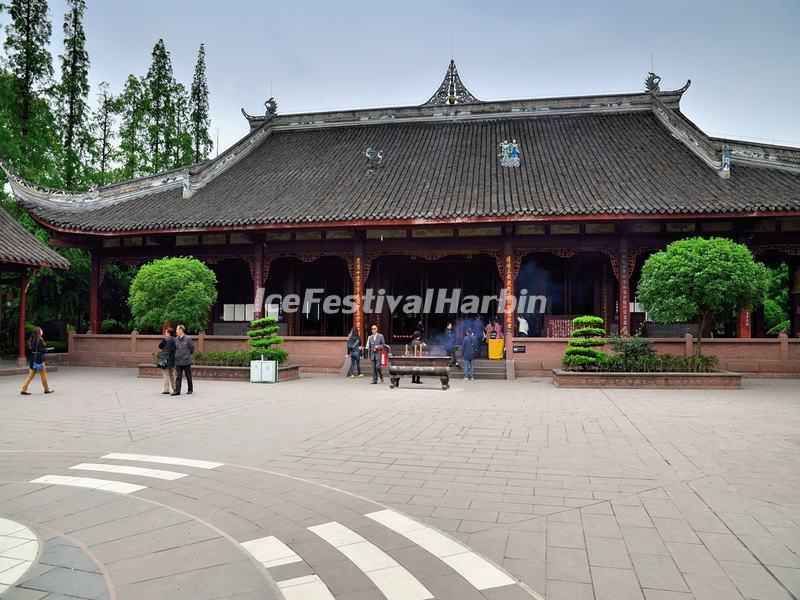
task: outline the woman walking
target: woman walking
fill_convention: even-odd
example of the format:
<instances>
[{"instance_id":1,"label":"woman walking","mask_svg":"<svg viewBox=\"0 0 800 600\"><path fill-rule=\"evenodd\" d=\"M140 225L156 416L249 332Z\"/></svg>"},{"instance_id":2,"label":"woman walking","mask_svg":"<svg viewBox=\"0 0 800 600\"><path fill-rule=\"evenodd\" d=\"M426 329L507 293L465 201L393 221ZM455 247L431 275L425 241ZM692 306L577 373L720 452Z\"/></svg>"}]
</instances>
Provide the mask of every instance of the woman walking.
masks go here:
<instances>
[{"instance_id":1,"label":"woman walking","mask_svg":"<svg viewBox=\"0 0 800 600\"><path fill-rule=\"evenodd\" d=\"M175 330L172 328L167 328L165 332L164 337L159 344L159 348L161 351L158 365L162 370L164 386L162 394L170 394L175 391L175 353L176 349L175 340Z\"/></svg>"},{"instance_id":2,"label":"woman walking","mask_svg":"<svg viewBox=\"0 0 800 600\"><path fill-rule=\"evenodd\" d=\"M360 354L361 350L360 345L360 337L357 327L352 327L347 343L347 351L350 357L351 362L348 372L348 377L355 378L357 373L357 377L363 377L360 367Z\"/></svg>"},{"instance_id":3,"label":"woman walking","mask_svg":"<svg viewBox=\"0 0 800 600\"><path fill-rule=\"evenodd\" d=\"M55 391L49 387L46 376L45 355L47 351L43 337L43 330L39 327L35 327L28 341L28 347L31 355L29 364L30 370L23 384L21 395L31 395L28 391L28 386L38 372L46 395Z\"/></svg>"}]
</instances>

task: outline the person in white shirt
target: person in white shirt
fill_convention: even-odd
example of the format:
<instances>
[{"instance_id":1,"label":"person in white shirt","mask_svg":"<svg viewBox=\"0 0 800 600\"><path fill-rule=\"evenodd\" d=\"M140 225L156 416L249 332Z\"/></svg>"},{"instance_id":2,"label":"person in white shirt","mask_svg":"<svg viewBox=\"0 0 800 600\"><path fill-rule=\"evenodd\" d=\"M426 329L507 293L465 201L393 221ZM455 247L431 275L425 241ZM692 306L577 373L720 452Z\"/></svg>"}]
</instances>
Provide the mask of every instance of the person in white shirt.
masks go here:
<instances>
[{"instance_id":1,"label":"person in white shirt","mask_svg":"<svg viewBox=\"0 0 800 600\"><path fill-rule=\"evenodd\" d=\"M529 331L529 325L527 319L521 316L517 316L518 324L518 336L523 337L528 337Z\"/></svg>"}]
</instances>

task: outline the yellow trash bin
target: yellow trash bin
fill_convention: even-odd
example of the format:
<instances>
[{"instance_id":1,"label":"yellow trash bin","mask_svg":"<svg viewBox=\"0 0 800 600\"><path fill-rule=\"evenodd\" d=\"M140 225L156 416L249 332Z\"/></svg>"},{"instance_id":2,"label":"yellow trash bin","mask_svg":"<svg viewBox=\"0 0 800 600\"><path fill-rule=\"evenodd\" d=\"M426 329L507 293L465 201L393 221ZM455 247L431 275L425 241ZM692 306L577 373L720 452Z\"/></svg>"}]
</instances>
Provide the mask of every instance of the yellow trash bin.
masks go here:
<instances>
[{"instance_id":1,"label":"yellow trash bin","mask_svg":"<svg viewBox=\"0 0 800 600\"><path fill-rule=\"evenodd\" d=\"M503 355L504 339L488 339L488 358L491 360L503 360Z\"/></svg>"}]
</instances>

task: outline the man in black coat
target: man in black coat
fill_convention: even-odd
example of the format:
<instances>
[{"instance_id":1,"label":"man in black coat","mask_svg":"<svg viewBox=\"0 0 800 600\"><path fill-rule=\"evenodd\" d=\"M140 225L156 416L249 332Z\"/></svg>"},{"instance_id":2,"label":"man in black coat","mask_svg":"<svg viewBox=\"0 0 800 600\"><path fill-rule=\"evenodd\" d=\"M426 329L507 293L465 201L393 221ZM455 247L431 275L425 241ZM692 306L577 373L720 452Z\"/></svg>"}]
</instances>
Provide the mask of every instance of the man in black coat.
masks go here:
<instances>
[{"instance_id":1,"label":"man in black coat","mask_svg":"<svg viewBox=\"0 0 800 600\"><path fill-rule=\"evenodd\" d=\"M176 380L175 391L170 395L175 396L180 395L182 380L182 376L185 372L187 381L187 394L193 394L192 373L191 375L192 355L195 350L191 338L185 332L185 327L182 325L177 325L177 336L175 339L175 356Z\"/></svg>"},{"instance_id":2,"label":"man in black coat","mask_svg":"<svg viewBox=\"0 0 800 600\"><path fill-rule=\"evenodd\" d=\"M382 383L384 381L381 364L382 355L385 343L384 337L380 332L379 334L377 325L372 325L371 330L371 334L368 339L368 347L370 358L372 365L372 384L377 384L379 376Z\"/></svg>"}]
</instances>

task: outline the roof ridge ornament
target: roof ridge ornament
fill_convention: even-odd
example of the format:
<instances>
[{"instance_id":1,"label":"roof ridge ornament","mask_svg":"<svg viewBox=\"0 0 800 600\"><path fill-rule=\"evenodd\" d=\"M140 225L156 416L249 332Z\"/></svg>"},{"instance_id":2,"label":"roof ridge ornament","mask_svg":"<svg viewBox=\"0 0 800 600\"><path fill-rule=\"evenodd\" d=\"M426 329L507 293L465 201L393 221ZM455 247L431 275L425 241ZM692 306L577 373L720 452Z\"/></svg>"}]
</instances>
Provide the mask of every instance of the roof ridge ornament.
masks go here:
<instances>
[{"instance_id":1,"label":"roof ridge ornament","mask_svg":"<svg viewBox=\"0 0 800 600\"><path fill-rule=\"evenodd\" d=\"M438 106L462 104L469 104L481 102L466 87L461 80L454 61L451 59L446 73L442 82L434 94L421 106Z\"/></svg>"},{"instance_id":2,"label":"roof ridge ornament","mask_svg":"<svg viewBox=\"0 0 800 600\"><path fill-rule=\"evenodd\" d=\"M660 87L661 77L651 71L648 74L648 76L645 81L645 86L646 92L651 94L656 95L660 93ZM688 84L686 87L688 88Z\"/></svg>"}]
</instances>

